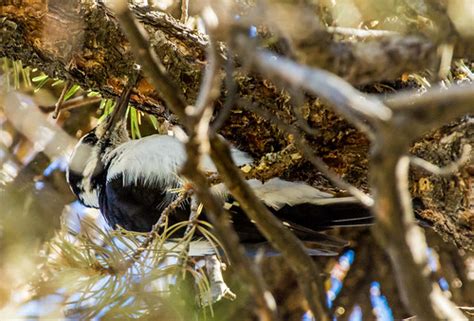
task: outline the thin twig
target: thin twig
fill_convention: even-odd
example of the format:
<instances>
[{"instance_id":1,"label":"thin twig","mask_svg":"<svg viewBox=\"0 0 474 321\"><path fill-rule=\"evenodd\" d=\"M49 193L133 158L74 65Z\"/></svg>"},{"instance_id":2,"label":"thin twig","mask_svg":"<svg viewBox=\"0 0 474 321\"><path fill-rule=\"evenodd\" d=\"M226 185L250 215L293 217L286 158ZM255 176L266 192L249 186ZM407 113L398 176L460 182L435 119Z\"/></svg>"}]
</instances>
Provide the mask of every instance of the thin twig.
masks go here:
<instances>
[{"instance_id":1,"label":"thin twig","mask_svg":"<svg viewBox=\"0 0 474 321\"><path fill-rule=\"evenodd\" d=\"M458 308L470 317L474 317L474 307L460 306L458 306Z\"/></svg>"},{"instance_id":2,"label":"thin twig","mask_svg":"<svg viewBox=\"0 0 474 321\"><path fill-rule=\"evenodd\" d=\"M226 73L225 80L225 86L227 90L226 98L223 106L219 112L217 116L211 126L213 132L218 132L228 118L232 109L236 103L238 95L238 90L237 85L233 77L234 69L234 61L232 52L230 48L228 48L227 53L228 59L226 60L225 69Z\"/></svg>"},{"instance_id":3,"label":"thin twig","mask_svg":"<svg viewBox=\"0 0 474 321\"><path fill-rule=\"evenodd\" d=\"M447 176L455 174L460 168L468 162L471 156L472 146L466 143L463 147L461 156L455 161L445 166L441 167L437 166L425 160L415 156L410 156L410 160L411 164L415 165L433 174L441 176Z\"/></svg>"},{"instance_id":4,"label":"thin twig","mask_svg":"<svg viewBox=\"0 0 474 321\"><path fill-rule=\"evenodd\" d=\"M61 105L59 110L62 111L78 108L100 102L103 99L100 97L88 97L80 96L82 97L77 97L69 100L65 102ZM40 110L44 112L49 113L55 111L56 107L56 105L51 105L53 106L39 106Z\"/></svg>"},{"instance_id":5,"label":"thin twig","mask_svg":"<svg viewBox=\"0 0 474 321\"><path fill-rule=\"evenodd\" d=\"M69 91L73 84L70 80L66 81L64 86L62 90L59 98L55 105L55 108L52 115L53 119L55 119L58 117L67 92Z\"/></svg>"},{"instance_id":6,"label":"thin twig","mask_svg":"<svg viewBox=\"0 0 474 321\"><path fill-rule=\"evenodd\" d=\"M222 81L220 74L220 69L222 62L221 57L219 54L217 46L211 37L209 37L209 44L207 52L208 56L208 65L205 71L201 86L195 105L193 116L200 118L200 121L208 126L212 113L208 113L207 118L202 117L206 110L213 110L213 103L220 95L220 88ZM217 25L212 25L219 23L214 19L217 19L214 12L210 7L206 6L203 10L202 17L205 22L208 32L212 32L214 28L217 28Z\"/></svg>"},{"instance_id":7,"label":"thin twig","mask_svg":"<svg viewBox=\"0 0 474 321\"><path fill-rule=\"evenodd\" d=\"M194 226L197 224L197 220L201 212L199 207L199 203L195 196L191 196L190 211L189 219L189 223L186 228L184 235L188 234L192 228Z\"/></svg>"},{"instance_id":8,"label":"thin twig","mask_svg":"<svg viewBox=\"0 0 474 321\"><path fill-rule=\"evenodd\" d=\"M342 27L328 27L327 30L331 33L360 38L377 38L391 36L396 36L400 34L394 31L384 30L378 30L362 29Z\"/></svg>"}]
</instances>

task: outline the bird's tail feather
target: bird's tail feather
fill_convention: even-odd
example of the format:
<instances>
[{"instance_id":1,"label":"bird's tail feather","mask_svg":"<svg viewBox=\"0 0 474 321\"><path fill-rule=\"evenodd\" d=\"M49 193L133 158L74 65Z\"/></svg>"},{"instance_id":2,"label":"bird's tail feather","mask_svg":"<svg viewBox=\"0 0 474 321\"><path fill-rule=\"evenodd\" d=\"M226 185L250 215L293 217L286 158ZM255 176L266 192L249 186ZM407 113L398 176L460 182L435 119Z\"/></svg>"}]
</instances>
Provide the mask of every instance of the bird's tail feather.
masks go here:
<instances>
[{"instance_id":1,"label":"bird's tail feather","mask_svg":"<svg viewBox=\"0 0 474 321\"><path fill-rule=\"evenodd\" d=\"M269 210L282 221L284 225L292 231L301 240L307 244L311 244L313 248L307 247L308 254L313 255L333 255L338 250L349 245L349 241L321 232L336 227L349 227L366 226L372 224L373 218L369 210L352 198L331 198L331 200L317 201L310 203L304 203L293 205L286 205L278 209L268 206ZM247 217L238 204L231 206L232 221L237 231L242 242L248 244L260 244L266 240L258 230L254 223ZM228 204L235 204L231 197Z\"/></svg>"},{"instance_id":2,"label":"bird's tail feather","mask_svg":"<svg viewBox=\"0 0 474 321\"><path fill-rule=\"evenodd\" d=\"M282 220L294 223L316 231L328 229L328 228L339 227L367 226L373 224L373 216L367 208L355 201L349 202L344 198L341 202L338 202L336 197L333 202L323 205L307 203L299 204L291 206L287 205L277 210L273 210L274 214Z\"/></svg>"},{"instance_id":3,"label":"bird's tail feather","mask_svg":"<svg viewBox=\"0 0 474 321\"><path fill-rule=\"evenodd\" d=\"M346 241L336 237L321 233L322 231L338 227L357 227L368 226L373 223L373 217L369 210L353 199L350 202L348 198L343 199L339 203L335 197L332 201L323 205L306 203L291 206L287 205L277 210L273 210L274 214L281 219L286 226L291 230L301 239L305 241L310 241L321 246L333 248L339 248L349 245Z\"/></svg>"}]
</instances>

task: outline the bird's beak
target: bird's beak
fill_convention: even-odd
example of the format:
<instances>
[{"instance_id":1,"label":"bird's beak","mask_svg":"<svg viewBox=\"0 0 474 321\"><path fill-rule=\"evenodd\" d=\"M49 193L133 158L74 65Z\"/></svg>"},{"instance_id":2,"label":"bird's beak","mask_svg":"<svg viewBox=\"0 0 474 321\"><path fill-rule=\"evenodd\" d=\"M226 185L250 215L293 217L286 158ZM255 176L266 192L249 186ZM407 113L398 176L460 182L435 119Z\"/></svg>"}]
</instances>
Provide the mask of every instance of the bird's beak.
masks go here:
<instances>
[{"instance_id":1,"label":"bird's beak","mask_svg":"<svg viewBox=\"0 0 474 321\"><path fill-rule=\"evenodd\" d=\"M104 135L108 135L115 129L117 124L126 119L128 108L129 103L132 90L136 84L140 74L140 69L141 67L137 64L134 65L134 70L129 76L128 82L123 90L121 95L118 100L114 109L105 122L104 130L102 134Z\"/></svg>"},{"instance_id":2,"label":"bird's beak","mask_svg":"<svg viewBox=\"0 0 474 321\"><path fill-rule=\"evenodd\" d=\"M105 127L105 130L107 133L111 131L119 121L126 118L127 114L128 106L130 99L131 92L134 84L130 85L130 83L123 91L117 102L115 107L110 115L106 121L107 123Z\"/></svg>"}]
</instances>

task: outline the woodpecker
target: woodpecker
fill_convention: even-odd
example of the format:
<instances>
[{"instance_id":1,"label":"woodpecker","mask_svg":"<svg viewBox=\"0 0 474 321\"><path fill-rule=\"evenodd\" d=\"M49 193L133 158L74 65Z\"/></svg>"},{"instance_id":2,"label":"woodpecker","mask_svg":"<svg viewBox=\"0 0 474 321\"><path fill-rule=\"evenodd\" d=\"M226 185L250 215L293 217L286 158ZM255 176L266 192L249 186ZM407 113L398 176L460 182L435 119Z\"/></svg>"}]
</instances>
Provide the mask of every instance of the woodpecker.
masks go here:
<instances>
[{"instance_id":1,"label":"woodpecker","mask_svg":"<svg viewBox=\"0 0 474 321\"><path fill-rule=\"evenodd\" d=\"M130 140L126 127L127 109L132 86L128 86L123 92L111 114L93 130L82 137L77 144L70 158L67 173L67 180L72 190L83 205L99 209L107 222L113 228L120 226L127 230L147 233L158 220L162 212L178 195L172 190L183 186L183 181L179 176L178 171L187 157L183 145L176 137L158 134L135 140ZM291 182L276 177L264 183L254 179L248 181L253 190L269 209L275 215L308 246L308 253L312 255L336 255L334 250L347 245L346 241L322 233L322 231L336 227L370 225L373 219L368 210L351 197L337 198L302 182ZM232 222L242 242L251 253L262 247L272 252L254 224L226 191L222 184L213 187L230 213ZM185 202L169 215L170 224L189 220L190 210L190 202ZM238 166L252 163L253 159L245 153L233 147L232 152L233 159ZM204 157L203 166L206 171L215 172L216 168L209 157ZM206 219L205 210L200 218Z\"/></svg>"}]
</instances>

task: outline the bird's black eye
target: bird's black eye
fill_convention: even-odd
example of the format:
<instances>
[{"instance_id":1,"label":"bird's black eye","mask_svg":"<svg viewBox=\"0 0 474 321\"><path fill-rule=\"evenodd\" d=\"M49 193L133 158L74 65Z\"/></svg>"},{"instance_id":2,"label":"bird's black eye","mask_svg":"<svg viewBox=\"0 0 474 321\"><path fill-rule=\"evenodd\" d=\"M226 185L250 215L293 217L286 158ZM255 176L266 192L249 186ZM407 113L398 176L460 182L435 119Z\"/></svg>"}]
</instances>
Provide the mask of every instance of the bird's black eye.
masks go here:
<instances>
[{"instance_id":1,"label":"bird's black eye","mask_svg":"<svg viewBox=\"0 0 474 321\"><path fill-rule=\"evenodd\" d=\"M82 143L84 144L91 145L95 145L97 143L98 139L94 132L89 132L89 133L85 135L82 139Z\"/></svg>"}]
</instances>

